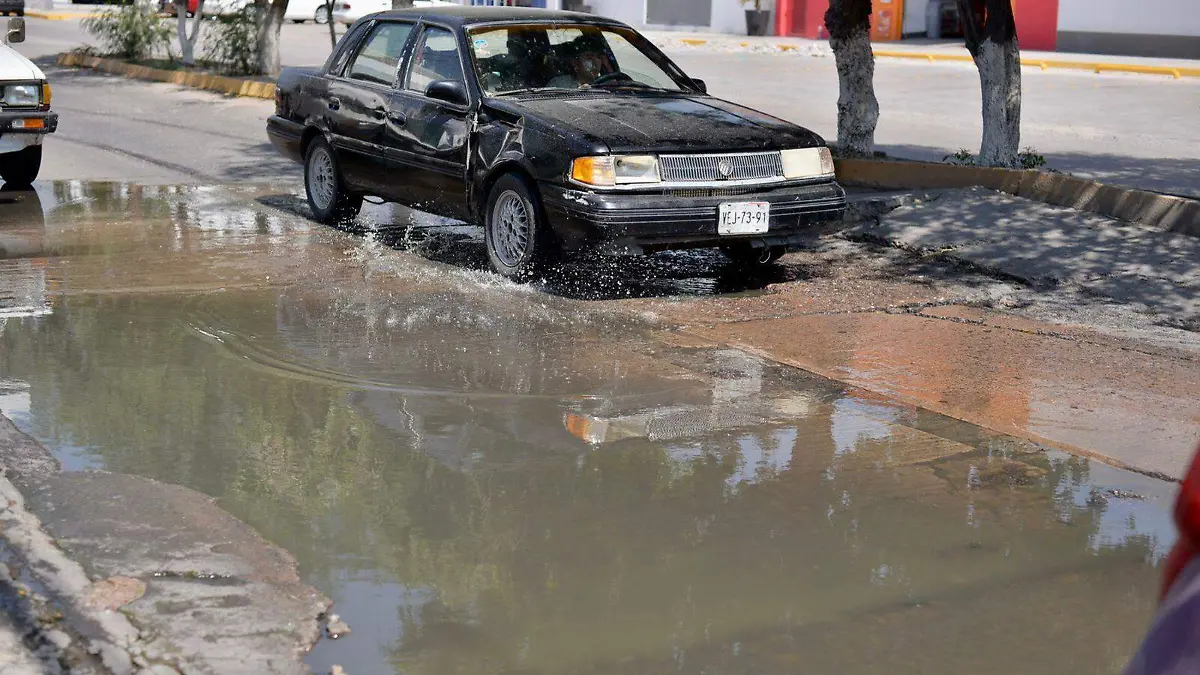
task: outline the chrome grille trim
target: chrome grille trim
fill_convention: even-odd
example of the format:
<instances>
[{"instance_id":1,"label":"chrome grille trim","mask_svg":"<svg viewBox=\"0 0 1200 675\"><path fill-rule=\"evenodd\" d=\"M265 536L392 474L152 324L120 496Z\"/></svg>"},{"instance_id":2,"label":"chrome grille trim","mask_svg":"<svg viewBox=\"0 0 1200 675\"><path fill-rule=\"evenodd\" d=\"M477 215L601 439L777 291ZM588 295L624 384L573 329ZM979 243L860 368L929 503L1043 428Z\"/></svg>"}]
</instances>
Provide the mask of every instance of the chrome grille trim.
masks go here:
<instances>
[{"instance_id":1,"label":"chrome grille trim","mask_svg":"<svg viewBox=\"0 0 1200 675\"><path fill-rule=\"evenodd\" d=\"M783 177L782 161L779 150L770 152L717 154L669 155L659 155L661 176L663 181L673 183L758 180ZM721 171L722 163L726 163L729 170L728 175Z\"/></svg>"}]
</instances>

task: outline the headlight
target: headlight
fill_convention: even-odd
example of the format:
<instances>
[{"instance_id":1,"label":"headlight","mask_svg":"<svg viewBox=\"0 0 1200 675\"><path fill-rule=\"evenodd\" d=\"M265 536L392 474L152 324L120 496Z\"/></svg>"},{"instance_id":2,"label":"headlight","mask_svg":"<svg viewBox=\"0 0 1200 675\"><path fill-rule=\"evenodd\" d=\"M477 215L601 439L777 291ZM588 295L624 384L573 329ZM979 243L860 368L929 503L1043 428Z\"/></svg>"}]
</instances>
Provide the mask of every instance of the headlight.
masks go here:
<instances>
[{"instance_id":1,"label":"headlight","mask_svg":"<svg viewBox=\"0 0 1200 675\"><path fill-rule=\"evenodd\" d=\"M571 176L573 180L585 184L600 187L610 187L624 185L649 184L661 182L657 158L653 156L599 156L576 158L572 164Z\"/></svg>"},{"instance_id":2,"label":"headlight","mask_svg":"<svg viewBox=\"0 0 1200 675\"><path fill-rule=\"evenodd\" d=\"M26 84L24 85L8 85L4 89L3 103L7 106L37 106L40 101L40 86L35 84Z\"/></svg>"},{"instance_id":3,"label":"headlight","mask_svg":"<svg viewBox=\"0 0 1200 675\"><path fill-rule=\"evenodd\" d=\"M794 149L781 151L781 157L784 176L788 179L795 179L825 177L834 175L835 171L832 155L827 147Z\"/></svg>"}]
</instances>

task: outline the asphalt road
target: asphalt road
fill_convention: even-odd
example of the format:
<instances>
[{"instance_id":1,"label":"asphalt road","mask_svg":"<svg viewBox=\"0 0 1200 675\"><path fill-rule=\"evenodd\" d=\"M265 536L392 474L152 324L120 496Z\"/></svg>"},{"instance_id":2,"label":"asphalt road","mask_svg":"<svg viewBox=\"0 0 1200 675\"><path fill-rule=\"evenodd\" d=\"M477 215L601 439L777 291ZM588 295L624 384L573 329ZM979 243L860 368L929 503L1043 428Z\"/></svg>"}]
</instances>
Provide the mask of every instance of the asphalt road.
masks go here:
<instances>
[{"instance_id":1,"label":"asphalt road","mask_svg":"<svg viewBox=\"0 0 1200 675\"><path fill-rule=\"evenodd\" d=\"M272 104L253 100L230 101L215 95L184 91L177 87L55 72L56 107L63 114L61 130L50 146L44 178L87 178L166 182L270 178L295 174L275 158L261 130ZM1027 69L1024 73L1023 144L1044 154L1052 168L1079 175L1173 193L1200 195L1200 128L1195 123L1200 95L1200 82L1138 75L1108 75ZM937 160L960 148L978 148L979 106L977 74L969 64L929 64L883 59L877 62L876 86L882 113L876 137L881 149L898 156ZM670 53L686 71L709 82L711 92L805 125L830 138L836 135L836 73L831 59L792 54L733 53L704 48L681 48ZM32 58L45 58L88 41L77 21L29 20L29 40L18 48ZM321 64L329 52L328 30L323 25L285 25L281 54L284 65Z\"/></svg>"}]
</instances>

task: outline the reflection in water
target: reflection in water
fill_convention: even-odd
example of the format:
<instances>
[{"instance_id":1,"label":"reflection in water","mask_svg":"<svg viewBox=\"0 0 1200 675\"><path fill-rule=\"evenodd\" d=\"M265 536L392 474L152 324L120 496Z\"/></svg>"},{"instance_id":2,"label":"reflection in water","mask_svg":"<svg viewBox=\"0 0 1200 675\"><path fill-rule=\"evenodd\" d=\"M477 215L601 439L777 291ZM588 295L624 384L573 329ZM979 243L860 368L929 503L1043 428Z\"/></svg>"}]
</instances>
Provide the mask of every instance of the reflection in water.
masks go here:
<instances>
[{"instance_id":1,"label":"reflection in water","mask_svg":"<svg viewBox=\"0 0 1200 675\"><path fill-rule=\"evenodd\" d=\"M1134 647L1153 605L1156 563L1171 540L1165 485L1073 457L1041 453L1021 442L915 409L862 397L826 381L727 350L672 349L647 339L641 326L580 304L385 249L361 249L359 241L217 193L141 196L136 236L120 224L88 225L106 207L130 214L129 196L82 216L57 210L89 200L63 193L46 226L55 238L48 274L60 283L50 316L6 319L0 329L0 406L24 407L16 421L77 467L95 466L181 483L218 497L223 506L296 555L308 580L330 594L355 633L319 646L309 660L318 673L339 662L353 673L473 673L1116 672Z\"/></svg>"}]
</instances>

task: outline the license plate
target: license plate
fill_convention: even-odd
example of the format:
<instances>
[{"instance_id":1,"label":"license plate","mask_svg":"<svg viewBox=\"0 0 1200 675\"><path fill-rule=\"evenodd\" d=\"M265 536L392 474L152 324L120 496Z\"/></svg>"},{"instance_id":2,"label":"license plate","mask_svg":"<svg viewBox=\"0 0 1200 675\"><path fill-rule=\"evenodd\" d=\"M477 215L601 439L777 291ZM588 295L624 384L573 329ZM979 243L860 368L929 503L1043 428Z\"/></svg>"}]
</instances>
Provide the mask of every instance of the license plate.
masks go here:
<instances>
[{"instance_id":1,"label":"license plate","mask_svg":"<svg viewBox=\"0 0 1200 675\"><path fill-rule=\"evenodd\" d=\"M719 209L718 234L725 235L758 234L767 233L769 225L769 202L745 202L743 203L721 203Z\"/></svg>"}]
</instances>

